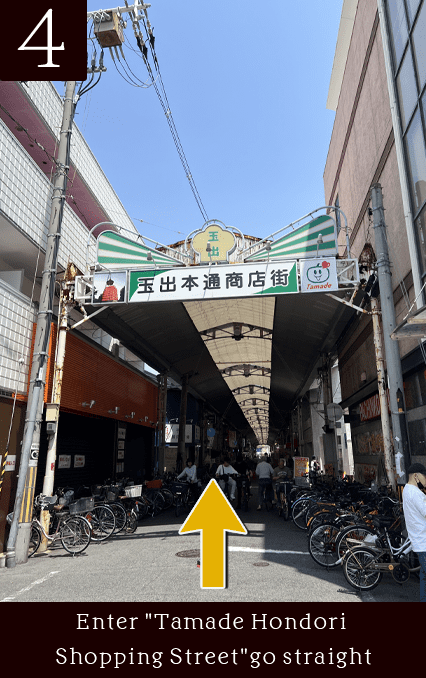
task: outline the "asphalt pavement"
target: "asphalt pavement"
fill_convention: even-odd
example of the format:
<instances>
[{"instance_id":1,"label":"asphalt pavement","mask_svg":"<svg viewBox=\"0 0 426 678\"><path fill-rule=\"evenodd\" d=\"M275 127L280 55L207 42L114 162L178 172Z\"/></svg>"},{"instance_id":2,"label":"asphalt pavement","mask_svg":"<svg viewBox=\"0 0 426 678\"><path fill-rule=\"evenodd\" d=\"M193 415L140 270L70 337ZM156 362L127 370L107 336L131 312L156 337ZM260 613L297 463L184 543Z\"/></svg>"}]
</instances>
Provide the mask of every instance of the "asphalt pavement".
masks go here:
<instances>
[{"instance_id":1,"label":"asphalt pavement","mask_svg":"<svg viewBox=\"0 0 426 678\"><path fill-rule=\"evenodd\" d=\"M309 554L306 533L297 528L291 520L286 522L275 512L257 511L255 497L251 497L249 512L236 511L248 531L246 535L228 534L226 553L227 585L225 589L202 589L200 583L200 570L197 564L200 548L200 534L177 534L186 516L176 517L172 508L157 517L142 519L137 530L133 535L118 535L102 543L92 543L81 555L71 556L60 548L53 548L44 554L36 555L25 564L0 569L0 602L254 602L358 603L363 602L419 602L419 581L412 575L408 582L401 585L394 581L390 573L385 573L379 586L369 593L359 594L347 584L341 568L326 569L316 564Z\"/></svg>"}]
</instances>

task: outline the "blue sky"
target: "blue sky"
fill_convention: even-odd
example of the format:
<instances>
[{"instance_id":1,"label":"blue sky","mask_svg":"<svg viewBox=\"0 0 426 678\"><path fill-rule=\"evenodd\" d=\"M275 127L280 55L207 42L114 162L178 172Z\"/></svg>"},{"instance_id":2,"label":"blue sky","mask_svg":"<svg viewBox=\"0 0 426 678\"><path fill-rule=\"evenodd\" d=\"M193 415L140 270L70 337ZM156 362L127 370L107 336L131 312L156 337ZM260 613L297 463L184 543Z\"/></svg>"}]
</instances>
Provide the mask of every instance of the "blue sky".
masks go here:
<instances>
[{"instance_id":1,"label":"blue sky","mask_svg":"<svg viewBox=\"0 0 426 678\"><path fill-rule=\"evenodd\" d=\"M229 0L221 3L196 0L152 0L148 15L156 36L155 47L163 82L175 125L196 186L209 219L217 219L250 235L265 237L317 207L324 205L323 175L335 114L325 108L343 0ZM164 244L176 243L205 222L192 193L161 106L154 88L134 88L120 76L107 49L103 63L107 68L98 85L81 99L77 107L76 121L113 187L140 232ZM127 65L142 82L150 82L145 66L137 53L124 46ZM127 44L137 49L130 21L126 30ZM88 10L100 9L99 0L88 0Z\"/></svg>"}]
</instances>

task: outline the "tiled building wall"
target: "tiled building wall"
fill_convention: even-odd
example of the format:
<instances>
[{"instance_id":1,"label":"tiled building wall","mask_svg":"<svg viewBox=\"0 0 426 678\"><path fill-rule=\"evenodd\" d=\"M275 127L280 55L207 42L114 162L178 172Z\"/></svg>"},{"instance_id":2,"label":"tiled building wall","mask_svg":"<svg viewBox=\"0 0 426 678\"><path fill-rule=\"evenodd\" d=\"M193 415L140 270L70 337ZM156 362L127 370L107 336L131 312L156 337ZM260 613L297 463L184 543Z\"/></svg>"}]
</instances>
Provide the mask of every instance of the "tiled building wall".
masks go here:
<instances>
[{"instance_id":1,"label":"tiled building wall","mask_svg":"<svg viewBox=\"0 0 426 678\"><path fill-rule=\"evenodd\" d=\"M0 210L44 252L46 248L51 205L51 184L44 174L35 164L5 125L0 120L0 154L2 158L2 163L0 171ZM64 211L58 261L61 267L65 268L70 258L78 267L84 270L88 235L88 230L66 203Z\"/></svg>"},{"instance_id":2,"label":"tiled building wall","mask_svg":"<svg viewBox=\"0 0 426 678\"><path fill-rule=\"evenodd\" d=\"M133 223L127 214L121 202L115 193L79 129L74 122L71 138L71 162L77 169L81 176L102 206L108 213L112 221L118 223L126 229L136 230ZM52 131L58 139L62 116L62 101L53 84L47 80L42 82L28 82L25 91L41 114ZM81 100L77 105L77 110L84 105Z\"/></svg>"},{"instance_id":3,"label":"tiled building wall","mask_svg":"<svg viewBox=\"0 0 426 678\"><path fill-rule=\"evenodd\" d=\"M34 308L31 304L29 299L15 290L0 279L0 389L12 392L26 393L27 387L32 333L35 317ZM20 368L19 359L22 355L24 362Z\"/></svg>"}]
</instances>

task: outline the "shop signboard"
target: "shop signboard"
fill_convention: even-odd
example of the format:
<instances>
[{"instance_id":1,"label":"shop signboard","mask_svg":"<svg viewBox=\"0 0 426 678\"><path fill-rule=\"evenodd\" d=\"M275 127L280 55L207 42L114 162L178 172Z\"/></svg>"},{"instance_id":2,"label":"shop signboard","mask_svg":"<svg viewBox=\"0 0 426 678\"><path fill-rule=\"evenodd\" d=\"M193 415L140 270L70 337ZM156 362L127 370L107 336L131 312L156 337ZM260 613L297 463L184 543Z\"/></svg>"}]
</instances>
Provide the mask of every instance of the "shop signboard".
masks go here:
<instances>
[{"instance_id":1,"label":"shop signboard","mask_svg":"<svg viewBox=\"0 0 426 678\"><path fill-rule=\"evenodd\" d=\"M235 297L249 297L295 293L299 292L296 260L283 262L211 266L143 270L129 271L129 302L170 301L183 301L211 299L223 299Z\"/></svg>"}]
</instances>

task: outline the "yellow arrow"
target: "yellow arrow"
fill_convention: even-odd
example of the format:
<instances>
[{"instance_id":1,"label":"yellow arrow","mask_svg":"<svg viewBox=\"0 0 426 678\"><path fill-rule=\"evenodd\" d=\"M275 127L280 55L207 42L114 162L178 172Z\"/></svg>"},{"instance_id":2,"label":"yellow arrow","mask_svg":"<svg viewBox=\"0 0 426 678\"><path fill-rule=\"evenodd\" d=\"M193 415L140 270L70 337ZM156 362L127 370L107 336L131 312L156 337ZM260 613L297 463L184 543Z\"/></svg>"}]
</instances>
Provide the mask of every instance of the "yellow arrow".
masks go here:
<instances>
[{"instance_id":1,"label":"yellow arrow","mask_svg":"<svg viewBox=\"0 0 426 678\"><path fill-rule=\"evenodd\" d=\"M201 531L200 544L201 557L200 562L200 578L201 588L215 588L222 589L226 587L226 532L230 532L247 534L247 530L222 492L216 481L212 478L179 531L179 534Z\"/></svg>"}]
</instances>

